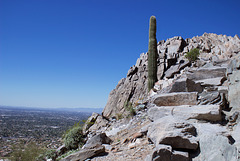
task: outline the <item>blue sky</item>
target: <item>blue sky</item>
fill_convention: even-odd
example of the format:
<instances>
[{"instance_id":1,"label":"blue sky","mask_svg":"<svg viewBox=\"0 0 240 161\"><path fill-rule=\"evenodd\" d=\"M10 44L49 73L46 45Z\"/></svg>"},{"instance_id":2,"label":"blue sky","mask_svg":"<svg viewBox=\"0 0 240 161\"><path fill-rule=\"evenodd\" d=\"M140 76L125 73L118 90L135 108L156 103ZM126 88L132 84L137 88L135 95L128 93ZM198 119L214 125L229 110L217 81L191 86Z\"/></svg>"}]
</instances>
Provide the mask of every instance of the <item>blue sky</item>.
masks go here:
<instances>
[{"instance_id":1,"label":"blue sky","mask_svg":"<svg viewBox=\"0 0 240 161\"><path fill-rule=\"evenodd\" d=\"M211 33L224 34L230 36L239 35L240 23L239 19L240 13L239 8L240 4L239 0L154 0L38 0L0 0L0 105L42 107L87 107L92 108L96 107L103 108L107 101L109 92L114 89L120 79L126 76L128 70L136 61L140 54L147 51L148 43L148 22L151 15L155 15L157 19L157 39L158 41L176 36L181 36L184 38L190 38L194 36L201 35L205 32Z\"/></svg>"}]
</instances>

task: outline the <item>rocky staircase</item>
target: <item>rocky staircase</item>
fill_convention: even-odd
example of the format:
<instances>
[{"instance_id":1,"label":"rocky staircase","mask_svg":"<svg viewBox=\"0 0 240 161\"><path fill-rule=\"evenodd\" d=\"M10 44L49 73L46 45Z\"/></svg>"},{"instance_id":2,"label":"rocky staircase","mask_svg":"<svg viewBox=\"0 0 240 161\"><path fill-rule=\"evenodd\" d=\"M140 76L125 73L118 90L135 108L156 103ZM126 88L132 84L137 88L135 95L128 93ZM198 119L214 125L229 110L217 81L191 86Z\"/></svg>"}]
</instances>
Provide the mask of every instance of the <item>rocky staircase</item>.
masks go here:
<instances>
[{"instance_id":1,"label":"rocky staircase","mask_svg":"<svg viewBox=\"0 0 240 161\"><path fill-rule=\"evenodd\" d=\"M208 138L212 138L213 134L216 137L225 138L225 146L219 151L212 154L212 158L216 159L214 155L218 156L219 160L224 160L231 152L232 160L236 159L237 152L234 146L230 146L228 138L230 135L222 125L224 122L224 114L222 110L227 108L225 106L226 94L224 83L227 79L226 78L227 64L223 64L220 66L193 68L187 70L170 82L173 82L163 89L154 89L152 92L151 101L148 105L148 115L152 123L148 125L147 137L154 143L156 148L153 151L146 159L146 161L155 160L174 160L178 161L197 160L206 160L206 156L202 153L198 154L204 141L204 145L208 142ZM218 127L220 129L208 134L207 133L203 136L198 133L203 130L207 130ZM211 144L204 148L206 149L217 148L217 144ZM161 82L156 84L161 86ZM227 146L228 150L225 154L226 149Z\"/></svg>"}]
</instances>

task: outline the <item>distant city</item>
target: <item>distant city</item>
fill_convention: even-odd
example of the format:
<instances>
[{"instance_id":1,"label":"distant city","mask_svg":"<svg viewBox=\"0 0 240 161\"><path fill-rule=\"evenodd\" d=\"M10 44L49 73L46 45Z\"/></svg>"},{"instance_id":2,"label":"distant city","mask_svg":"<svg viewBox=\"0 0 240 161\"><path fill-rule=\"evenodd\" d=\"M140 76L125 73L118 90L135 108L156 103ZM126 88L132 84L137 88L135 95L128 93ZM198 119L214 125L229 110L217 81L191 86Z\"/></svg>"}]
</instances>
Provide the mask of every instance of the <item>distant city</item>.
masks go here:
<instances>
[{"instance_id":1,"label":"distant city","mask_svg":"<svg viewBox=\"0 0 240 161\"><path fill-rule=\"evenodd\" d=\"M37 143L48 148L57 148L62 145L61 138L62 136L67 129L80 121L82 124L84 119L85 120L94 112L99 113L103 112L101 108L47 108L25 107L0 106L0 157L7 157L11 154L12 150L12 146L18 144L22 139L26 142L32 141Z\"/></svg>"}]
</instances>

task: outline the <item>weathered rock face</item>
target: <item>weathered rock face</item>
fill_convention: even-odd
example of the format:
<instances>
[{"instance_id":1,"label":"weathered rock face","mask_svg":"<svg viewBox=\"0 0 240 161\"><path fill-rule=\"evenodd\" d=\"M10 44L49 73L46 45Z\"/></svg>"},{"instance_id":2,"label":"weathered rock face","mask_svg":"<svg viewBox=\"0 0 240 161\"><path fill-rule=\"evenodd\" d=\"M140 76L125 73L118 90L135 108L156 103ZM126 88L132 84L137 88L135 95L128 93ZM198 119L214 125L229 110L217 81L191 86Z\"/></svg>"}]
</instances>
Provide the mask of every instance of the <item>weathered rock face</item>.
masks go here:
<instances>
[{"instance_id":1,"label":"weathered rock face","mask_svg":"<svg viewBox=\"0 0 240 161\"><path fill-rule=\"evenodd\" d=\"M175 74L179 73L181 70L187 66L189 66L192 64L187 60L183 60L179 61L176 65L172 65L164 74L165 74L165 78L172 78L174 75Z\"/></svg>"},{"instance_id":2,"label":"weathered rock face","mask_svg":"<svg viewBox=\"0 0 240 161\"><path fill-rule=\"evenodd\" d=\"M83 131L82 129L84 135L88 134L87 133L87 130L94 124L96 120L99 115L100 114L98 114L94 112L88 119L84 125L83 127Z\"/></svg>"},{"instance_id":3,"label":"weathered rock face","mask_svg":"<svg viewBox=\"0 0 240 161\"><path fill-rule=\"evenodd\" d=\"M95 123L91 126L88 130L89 133L94 132L95 132L103 127L106 127L108 123L108 121L101 116L98 116L96 119Z\"/></svg>"},{"instance_id":4,"label":"weathered rock face","mask_svg":"<svg viewBox=\"0 0 240 161\"><path fill-rule=\"evenodd\" d=\"M200 60L195 63L195 66L204 66L206 69L198 69L191 72L187 74L187 79L195 82L187 82L185 86L185 92L191 92L195 91L198 92L202 90L199 85L200 84L204 86L211 85L217 85L223 82L218 81L223 81L226 71L226 67L221 65L222 62L226 62L229 58L234 57L240 52L240 40L237 35L233 37L224 35L209 34L205 33L203 35L184 40L182 37L174 37L169 39L165 41L164 40L159 42L157 48L159 56L158 63L158 79L170 79L177 76L190 65L186 59L184 58L184 54L188 52L194 48L200 48ZM123 113L127 110L123 107L126 102L130 102L134 104L137 100L146 99L147 95L148 95L147 90L147 54L142 53L133 67L131 67L127 74L126 78L121 79L116 87L109 95L108 101L103 111L103 116L109 118L116 115L120 113ZM232 65L234 69L239 68L239 62L233 62ZM216 64L220 64L218 67L214 66L207 66L210 64L207 62L212 62ZM180 92L175 90L178 88L172 88L172 93L173 92ZM208 80L214 78L216 78L214 81ZM218 79L215 77L220 77ZM202 81L196 82L198 80ZM171 89L166 89L170 91ZM192 87L196 87L195 89Z\"/></svg>"},{"instance_id":5,"label":"weathered rock face","mask_svg":"<svg viewBox=\"0 0 240 161\"><path fill-rule=\"evenodd\" d=\"M135 66L131 67L127 74L127 77L120 80L118 84L114 90L109 94L109 98L107 103L103 111L103 116L106 117L115 116L120 113L124 113L125 110L124 105L127 102L135 102L140 99L146 97L147 93L147 54L143 53L137 61Z\"/></svg>"}]
</instances>

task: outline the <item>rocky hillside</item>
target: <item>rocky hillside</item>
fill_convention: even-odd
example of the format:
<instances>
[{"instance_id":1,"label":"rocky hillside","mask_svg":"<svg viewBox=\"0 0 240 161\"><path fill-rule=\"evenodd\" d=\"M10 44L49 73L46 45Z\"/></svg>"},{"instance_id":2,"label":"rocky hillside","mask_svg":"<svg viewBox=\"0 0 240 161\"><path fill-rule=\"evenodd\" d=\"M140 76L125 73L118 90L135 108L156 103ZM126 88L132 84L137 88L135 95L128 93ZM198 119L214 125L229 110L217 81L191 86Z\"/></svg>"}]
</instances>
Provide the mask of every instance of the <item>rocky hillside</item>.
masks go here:
<instances>
[{"instance_id":1,"label":"rocky hillside","mask_svg":"<svg viewBox=\"0 0 240 161\"><path fill-rule=\"evenodd\" d=\"M158 77L159 81L155 84L154 89L147 93L147 54L141 54L135 65L131 67L127 74L126 78L121 79L115 89L110 93L107 105L104 109L102 115L94 113L88 120L84 127L84 133L87 137L87 141L83 148L77 152L68 156L61 160L83 160L87 159L95 161L117 160L174 161L235 161L240 160L240 118L238 117L240 110L240 40L237 35L233 37L224 35L209 34L205 34L185 40L181 37L174 37L158 43ZM195 62L190 62L183 56L193 48L200 48L200 54L199 59Z\"/></svg>"},{"instance_id":2,"label":"rocky hillside","mask_svg":"<svg viewBox=\"0 0 240 161\"><path fill-rule=\"evenodd\" d=\"M234 56L239 52L239 38L237 35L233 37L224 35L208 34L206 33L201 36L195 37L185 40L181 37L174 37L169 39L165 41L163 40L158 43L158 52L159 56L158 65L158 79L168 79L172 78L182 70L186 67L191 65L183 56L193 48L199 48L201 54L199 63L203 62L205 63L212 62L227 61ZM147 54L142 53L138 59L135 65L130 68L127 74L126 78L121 79L115 89L109 94L109 98L107 103L103 111L103 116L108 118L112 116L115 116L119 113L123 113L125 110L124 105L126 102L130 102L134 103L141 99L146 98L148 94L147 91Z\"/></svg>"}]
</instances>

